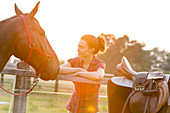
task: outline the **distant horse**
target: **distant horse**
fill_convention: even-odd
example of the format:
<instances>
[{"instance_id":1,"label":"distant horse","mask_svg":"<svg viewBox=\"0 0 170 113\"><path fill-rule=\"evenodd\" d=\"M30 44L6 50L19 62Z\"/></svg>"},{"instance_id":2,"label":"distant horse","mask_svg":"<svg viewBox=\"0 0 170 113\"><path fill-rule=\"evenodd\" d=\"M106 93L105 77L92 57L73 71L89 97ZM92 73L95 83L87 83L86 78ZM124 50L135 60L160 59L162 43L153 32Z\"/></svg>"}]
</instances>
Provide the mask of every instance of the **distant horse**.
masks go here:
<instances>
[{"instance_id":1,"label":"distant horse","mask_svg":"<svg viewBox=\"0 0 170 113\"><path fill-rule=\"evenodd\" d=\"M55 80L57 77L59 71L59 67L60 67L58 58L49 43L45 34L45 32L41 27L38 21L34 16L37 13L39 4L40 3L39 1L30 13L23 14L17 6L15 3L15 8L16 16L7 19L0 22L0 72L2 71L5 65L11 56L13 55L26 63L30 65L35 69L36 73L36 77L40 77L43 80Z\"/></svg>"}]
</instances>

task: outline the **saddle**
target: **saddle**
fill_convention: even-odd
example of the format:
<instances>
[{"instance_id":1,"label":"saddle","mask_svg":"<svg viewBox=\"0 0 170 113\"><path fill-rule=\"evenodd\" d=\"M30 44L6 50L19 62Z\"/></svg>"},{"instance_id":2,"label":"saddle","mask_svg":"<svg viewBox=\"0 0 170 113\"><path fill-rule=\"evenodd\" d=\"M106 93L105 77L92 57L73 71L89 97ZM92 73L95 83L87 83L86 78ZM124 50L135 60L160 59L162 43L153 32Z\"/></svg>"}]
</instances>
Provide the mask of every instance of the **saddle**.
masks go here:
<instances>
[{"instance_id":1,"label":"saddle","mask_svg":"<svg viewBox=\"0 0 170 113\"><path fill-rule=\"evenodd\" d=\"M159 72L135 72L131 67L128 61L125 57L122 57L122 60L120 64L118 64L116 68L118 72L126 78L130 80L132 80L132 91L127 98L123 108L122 113L124 113L127 106L128 104L132 113L155 113L159 111L162 106L166 103L167 103L169 95L169 89L167 84L165 80L165 76L163 73Z\"/></svg>"}]
</instances>

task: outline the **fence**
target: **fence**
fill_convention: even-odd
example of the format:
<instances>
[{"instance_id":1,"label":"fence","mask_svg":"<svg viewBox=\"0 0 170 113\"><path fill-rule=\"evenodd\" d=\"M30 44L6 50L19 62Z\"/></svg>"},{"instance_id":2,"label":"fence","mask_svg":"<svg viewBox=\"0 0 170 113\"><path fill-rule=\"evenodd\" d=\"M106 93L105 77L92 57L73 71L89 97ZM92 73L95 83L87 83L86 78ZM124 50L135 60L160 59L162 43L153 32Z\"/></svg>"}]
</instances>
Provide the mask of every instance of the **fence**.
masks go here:
<instances>
[{"instance_id":1,"label":"fence","mask_svg":"<svg viewBox=\"0 0 170 113\"><path fill-rule=\"evenodd\" d=\"M14 92L17 93L22 93L27 91L30 87L31 81L31 77L34 77L36 73L30 70L28 65L21 62L20 61L17 65L17 69L12 69L4 68L2 72L0 73L2 74L1 81L2 86L3 80L3 74L17 75L16 76L16 80L14 88ZM86 83L102 84L106 85L108 81L112 76L113 78L113 74L105 74L104 78L100 81L93 81L85 78L77 77L70 75L65 76L61 75L58 75L58 79L56 82L55 87L55 91L57 91L58 83L57 84L58 80L60 80L72 81L76 81ZM26 105L27 95L23 95L25 96L14 96L13 111L13 113L25 113L26 111Z\"/></svg>"},{"instance_id":2,"label":"fence","mask_svg":"<svg viewBox=\"0 0 170 113\"><path fill-rule=\"evenodd\" d=\"M2 72L1 73L1 85L3 85L3 78L4 74L16 75L16 79L14 88L14 92L17 93L21 93L25 92L30 88L31 82L31 77L34 77L36 73L30 70L28 65L21 62L17 64L17 69L10 69L4 68ZM84 83L88 83L101 84L106 85L109 79L115 75L111 74L105 74L104 78L100 81L94 81L87 79L79 77L77 77L70 75L65 76L61 75L58 75L58 79L55 84L55 91L57 91L58 84L58 80L73 81L83 82ZM26 107L27 95L23 95L25 96L14 96L13 111L13 113L25 113L26 111ZM170 109L167 110L170 111Z\"/></svg>"}]
</instances>

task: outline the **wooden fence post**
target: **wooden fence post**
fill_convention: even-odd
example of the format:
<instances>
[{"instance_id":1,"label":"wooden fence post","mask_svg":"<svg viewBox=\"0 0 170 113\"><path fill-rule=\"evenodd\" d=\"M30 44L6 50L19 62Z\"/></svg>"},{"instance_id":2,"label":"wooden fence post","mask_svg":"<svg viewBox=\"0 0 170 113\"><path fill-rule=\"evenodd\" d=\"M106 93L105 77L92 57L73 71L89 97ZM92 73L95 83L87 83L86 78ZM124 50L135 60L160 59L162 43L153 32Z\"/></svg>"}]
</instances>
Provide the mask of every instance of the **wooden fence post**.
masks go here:
<instances>
[{"instance_id":1,"label":"wooden fence post","mask_svg":"<svg viewBox=\"0 0 170 113\"><path fill-rule=\"evenodd\" d=\"M29 77L22 76L16 75L16 79L15 88L14 92L17 93L22 93L27 91L30 87L31 78ZM14 102L13 109L13 113L26 113L26 105L27 95L22 95L24 96L14 96ZM29 66L27 64L20 62L17 64L17 69L22 69L29 70Z\"/></svg>"},{"instance_id":2,"label":"wooden fence post","mask_svg":"<svg viewBox=\"0 0 170 113\"><path fill-rule=\"evenodd\" d=\"M55 83L55 87L54 92L58 92L58 80L56 80Z\"/></svg>"},{"instance_id":3,"label":"wooden fence post","mask_svg":"<svg viewBox=\"0 0 170 113\"><path fill-rule=\"evenodd\" d=\"M4 74L1 74L1 86L3 86L4 78Z\"/></svg>"}]
</instances>

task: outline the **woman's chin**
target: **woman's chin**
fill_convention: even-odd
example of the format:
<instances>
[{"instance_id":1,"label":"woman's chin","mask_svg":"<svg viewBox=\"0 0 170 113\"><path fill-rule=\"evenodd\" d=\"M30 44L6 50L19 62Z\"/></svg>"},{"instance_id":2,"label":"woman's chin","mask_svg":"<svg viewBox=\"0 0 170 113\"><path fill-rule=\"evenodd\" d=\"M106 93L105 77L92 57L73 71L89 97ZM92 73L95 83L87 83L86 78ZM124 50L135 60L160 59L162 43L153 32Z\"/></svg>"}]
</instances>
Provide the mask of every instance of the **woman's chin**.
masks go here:
<instances>
[{"instance_id":1,"label":"woman's chin","mask_svg":"<svg viewBox=\"0 0 170 113\"><path fill-rule=\"evenodd\" d=\"M78 57L82 57L82 55L80 54L78 54Z\"/></svg>"}]
</instances>

